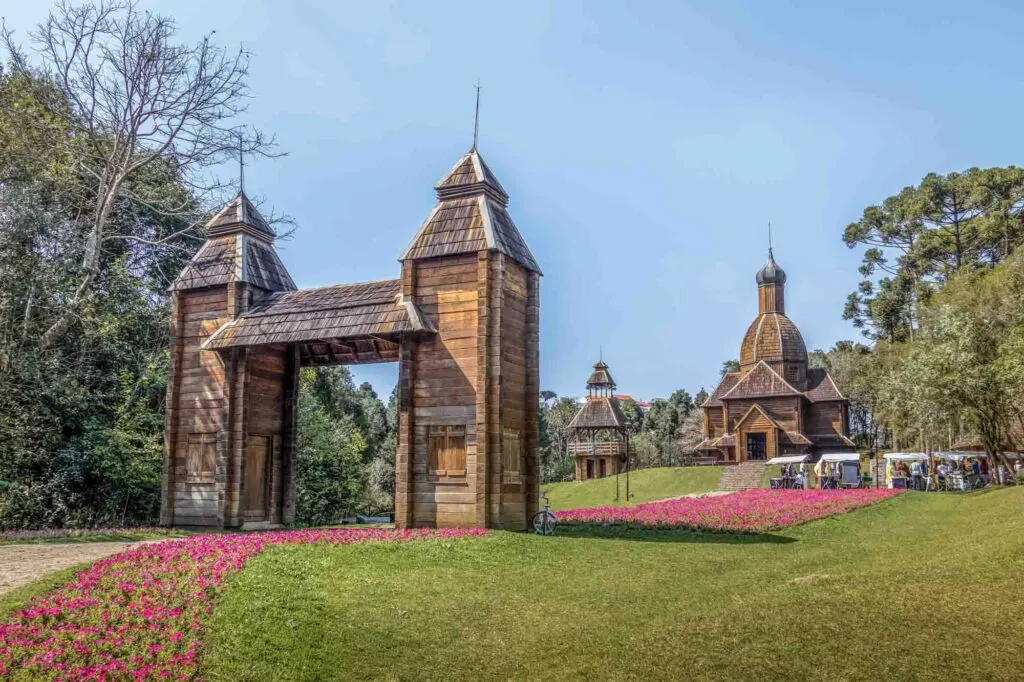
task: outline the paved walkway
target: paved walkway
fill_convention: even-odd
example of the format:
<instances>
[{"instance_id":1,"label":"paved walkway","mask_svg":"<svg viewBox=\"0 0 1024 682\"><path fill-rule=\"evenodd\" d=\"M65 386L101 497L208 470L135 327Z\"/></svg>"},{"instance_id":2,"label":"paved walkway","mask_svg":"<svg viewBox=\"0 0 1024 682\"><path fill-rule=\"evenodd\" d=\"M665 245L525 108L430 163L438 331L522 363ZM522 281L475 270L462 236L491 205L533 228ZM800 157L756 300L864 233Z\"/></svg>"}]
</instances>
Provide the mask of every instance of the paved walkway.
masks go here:
<instances>
[{"instance_id":1,"label":"paved walkway","mask_svg":"<svg viewBox=\"0 0 1024 682\"><path fill-rule=\"evenodd\" d=\"M44 576L49 573L72 567L86 562L95 561L143 543L107 542L80 543L10 544L0 545L0 595Z\"/></svg>"}]
</instances>

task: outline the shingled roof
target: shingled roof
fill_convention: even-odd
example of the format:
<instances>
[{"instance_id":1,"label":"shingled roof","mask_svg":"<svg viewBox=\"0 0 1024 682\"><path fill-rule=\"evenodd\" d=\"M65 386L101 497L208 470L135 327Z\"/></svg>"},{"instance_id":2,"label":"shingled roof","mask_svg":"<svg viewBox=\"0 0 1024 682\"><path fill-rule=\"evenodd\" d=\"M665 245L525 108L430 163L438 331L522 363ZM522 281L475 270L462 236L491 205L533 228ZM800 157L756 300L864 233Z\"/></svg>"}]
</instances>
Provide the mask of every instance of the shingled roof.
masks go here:
<instances>
[{"instance_id":1,"label":"shingled roof","mask_svg":"<svg viewBox=\"0 0 1024 682\"><path fill-rule=\"evenodd\" d=\"M294 283L270 242L242 232L212 237L203 245L171 285L172 290L186 290L238 282L246 283L273 292L295 290Z\"/></svg>"},{"instance_id":2,"label":"shingled roof","mask_svg":"<svg viewBox=\"0 0 1024 682\"><path fill-rule=\"evenodd\" d=\"M746 367L763 360L799 363L807 364L806 345L796 325L783 313L774 311L759 314L748 328L741 345L739 358L741 366Z\"/></svg>"},{"instance_id":3,"label":"shingled roof","mask_svg":"<svg viewBox=\"0 0 1024 682\"><path fill-rule=\"evenodd\" d=\"M386 280L377 282L333 286L274 294L255 305L239 317L223 325L203 345L204 349L313 341L371 336L388 336L408 332L434 332L415 304L400 299L401 280Z\"/></svg>"},{"instance_id":4,"label":"shingled roof","mask_svg":"<svg viewBox=\"0 0 1024 682\"><path fill-rule=\"evenodd\" d=\"M803 395L763 361L756 365L727 393L722 397L727 400L736 399L782 396L796 396Z\"/></svg>"},{"instance_id":5,"label":"shingled roof","mask_svg":"<svg viewBox=\"0 0 1024 682\"><path fill-rule=\"evenodd\" d=\"M614 389L616 385L609 371L608 365L601 360L593 365L593 371L587 381L587 388L598 387L607 387Z\"/></svg>"},{"instance_id":6,"label":"shingled roof","mask_svg":"<svg viewBox=\"0 0 1024 682\"><path fill-rule=\"evenodd\" d=\"M739 372L730 372L725 374L719 384L708 398L702 403L701 407L714 407L723 405L721 400L736 384L739 380L741 376Z\"/></svg>"},{"instance_id":7,"label":"shingled roof","mask_svg":"<svg viewBox=\"0 0 1024 682\"><path fill-rule=\"evenodd\" d=\"M269 224L258 211L244 192L240 191L231 202L230 202L206 224L206 228L209 236L216 236L231 231L236 231L241 228L251 231L257 236L272 239L276 236Z\"/></svg>"},{"instance_id":8,"label":"shingled roof","mask_svg":"<svg viewBox=\"0 0 1024 682\"><path fill-rule=\"evenodd\" d=\"M813 402L836 401L847 400L834 382L827 370L823 368L812 368L808 370L808 389L805 395Z\"/></svg>"},{"instance_id":9,"label":"shingled roof","mask_svg":"<svg viewBox=\"0 0 1024 682\"><path fill-rule=\"evenodd\" d=\"M612 397L602 397L590 397L570 423L569 428L573 429L592 428L624 428L627 422L616 399Z\"/></svg>"},{"instance_id":10,"label":"shingled roof","mask_svg":"<svg viewBox=\"0 0 1024 682\"><path fill-rule=\"evenodd\" d=\"M464 156L436 187L438 202L399 260L403 261L490 250L501 253L527 269L539 273L540 269L506 209L508 197L475 148Z\"/></svg>"}]
</instances>

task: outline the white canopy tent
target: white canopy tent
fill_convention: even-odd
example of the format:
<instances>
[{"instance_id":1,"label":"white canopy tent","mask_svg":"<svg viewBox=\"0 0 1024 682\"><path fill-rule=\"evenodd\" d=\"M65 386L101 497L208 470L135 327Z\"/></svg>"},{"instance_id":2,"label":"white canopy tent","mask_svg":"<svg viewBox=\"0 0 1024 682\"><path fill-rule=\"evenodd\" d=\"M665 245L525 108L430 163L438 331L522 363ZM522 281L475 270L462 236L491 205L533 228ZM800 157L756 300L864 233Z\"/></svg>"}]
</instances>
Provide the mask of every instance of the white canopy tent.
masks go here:
<instances>
[{"instance_id":1,"label":"white canopy tent","mask_svg":"<svg viewBox=\"0 0 1024 682\"><path fill-rule=\"evenodd\" d=\"M781 456L772 458L765 463L768 465L782 465L803 463L809 461L810 457L809 455L791 455L787 456Z\"/></svg>"},{"instance_id":2,"label":"white canopy tent","mask_svg":"<svg viewBox=\"0 0 1024 682\"><path fill-rule=\"evenodd\" d=\"M860 462L860 453L823 453L819 461L828 463L833 462Z\"/></svg>"},{"instance_id":3,"label":"white canopy tent","mask_svg":"<svg viewBox=\"0 0 1024 682\"><path fill-rule=\"evenodd\" d=\"M925 453L898 453L888 453L883 456L887 461L924 461L929 459L929 455Z\"/></svg>"},{"instance_id":4,"label":"white canopy tent","mask_svg":"<svg viewBox=\"0 0 1024 682\"><path fill-rule=\"evenodd\" d=\"M975 458L981 458L986 457L986 453L981 451L949 451L947 452L937 452L933 453L934 457L946 460L959 460ZM1001 456L1008 459L1019 459L1024 458L1024 454L1017 452L1001 452Z\"/></svg>"}]
</instances>

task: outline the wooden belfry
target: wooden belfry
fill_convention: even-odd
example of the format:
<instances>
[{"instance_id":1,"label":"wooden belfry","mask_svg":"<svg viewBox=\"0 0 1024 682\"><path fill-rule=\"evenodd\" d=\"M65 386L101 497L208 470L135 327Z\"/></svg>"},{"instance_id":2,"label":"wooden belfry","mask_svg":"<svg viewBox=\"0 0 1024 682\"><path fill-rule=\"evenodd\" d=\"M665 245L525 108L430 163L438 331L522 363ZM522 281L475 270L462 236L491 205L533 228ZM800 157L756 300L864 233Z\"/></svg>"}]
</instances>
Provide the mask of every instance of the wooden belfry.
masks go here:
<instances>
[{"instance_id":1,"label":"wooden belfry","mask_svg":"<svg viewBox=\"0 0 1024 682\"><path fill-rule=\"evenodd\" d=\"M601 359L593 366L593 370L587 382L588 396L584 405L569 424L574 439L569 445L570 452L576 457L576 480L581 481L615 475L624 469L628 471L629 461L629 438L628 423L614 394L616 385L610 373L608 365Z\"/></svg>"},{"instance_id":2,"label":"wooden belfry","mask_svg":"<svg viewBox=\"0 0 1024 682\"><path fill-rule=\"evenodd\" d=\"M395 521L399 527L434 526L524 528L538 505L537 413L539 394L539 268L508 213L508 196L474 146L436 186L437 203L401 257L400 279L298 290L273 248L274 232L242 191L208 224L208 239L172 286L172 344L165 431L165 466L161 524L174 526L269 527L294 521L297 379L300 366L399 362Z\"/></svg>"}]
</instances>

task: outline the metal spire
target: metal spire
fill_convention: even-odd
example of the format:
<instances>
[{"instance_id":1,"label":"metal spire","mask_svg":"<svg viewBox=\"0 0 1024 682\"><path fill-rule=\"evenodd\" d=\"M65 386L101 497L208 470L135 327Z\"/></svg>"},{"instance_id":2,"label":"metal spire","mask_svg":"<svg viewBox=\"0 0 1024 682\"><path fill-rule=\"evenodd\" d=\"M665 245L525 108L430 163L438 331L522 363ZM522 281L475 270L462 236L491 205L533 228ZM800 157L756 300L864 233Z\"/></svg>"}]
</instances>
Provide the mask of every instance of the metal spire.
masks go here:
<instances>
[{"instance_id":1,"label":"metal spire","mask_svg":"<svg viewBox=\"0 0 1024 682\"><path fill-rule=\"evenodd\" d=\"M240 179L240 194L244 194L244 161L243 142L242 133L238 132L238 149L239 157Z\"/></svg>"},{"instance_id":2,"label":"metal spire","mask_svg":"<svg viewBox=\"0 0 1024 682\"><path fill-rule=\"evenodd\" d=\"M480 96L481 86L479 81L474 87L476 88L476 97L475 118L473 142L472 150L476 150L478 142L479 124Z\"/></svg>"},{"instance_id":3,"label":"metal spire","mask_svg":"<svg viewBox=\"0 0 1024 682\"><path fill-rule=\"evenodd\" d=\"M772 240L771 227L771 223L769 220L768 225L768 231L769 251L769 255L772 256Z\"/></svg>"}]
</instances>

